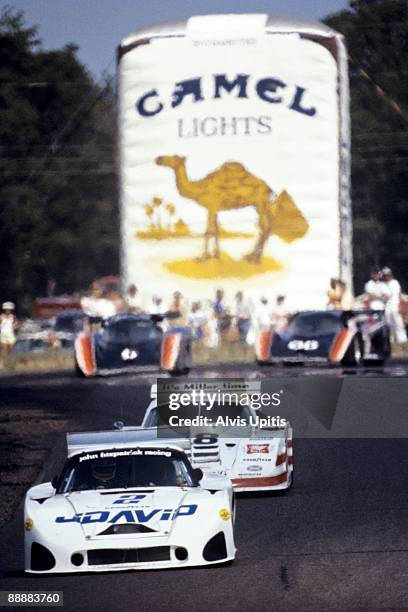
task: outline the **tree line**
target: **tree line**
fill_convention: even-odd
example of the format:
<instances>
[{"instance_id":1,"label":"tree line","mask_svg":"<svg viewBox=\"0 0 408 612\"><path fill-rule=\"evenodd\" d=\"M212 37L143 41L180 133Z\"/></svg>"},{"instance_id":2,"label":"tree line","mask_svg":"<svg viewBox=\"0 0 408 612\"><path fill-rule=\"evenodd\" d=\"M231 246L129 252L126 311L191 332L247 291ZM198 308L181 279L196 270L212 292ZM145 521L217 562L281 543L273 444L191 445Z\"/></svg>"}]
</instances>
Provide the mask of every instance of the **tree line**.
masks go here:
<instances>
[{"instance_id":1,"label":"tree line","mask_svg":"<svg viewBox=\"0 0 408 612\"><path fill-rule=\"evenodd\" d=\"M358 0L350 2L350 8L325 19L325 23L343 34L347 44L349 58L351 129L353 230L354 282L356 293L360 292L372 266L389 266L408 291L408 172L408 3L404 0Z\"/></svg>"},{"instance_id":2,"label":"tree line","mask_svg":"<svg viewBox=\"0 0 408 612\"><path fill-rule=\"evenodd\" d=\"M52 52L41 50L37 27L27 27L22 13L6 7L0 15L0 231L1 256L0 297L17 301L24 310L28 310L32 296L45 295L50 281L55 281L59 293L85 288L97 276L118 272L119 262L117 175L115 161L115 95L112 78L107 77L102 84L96 82L76 57L77 49L73 44Z\"/></svg>"}]
</instances>

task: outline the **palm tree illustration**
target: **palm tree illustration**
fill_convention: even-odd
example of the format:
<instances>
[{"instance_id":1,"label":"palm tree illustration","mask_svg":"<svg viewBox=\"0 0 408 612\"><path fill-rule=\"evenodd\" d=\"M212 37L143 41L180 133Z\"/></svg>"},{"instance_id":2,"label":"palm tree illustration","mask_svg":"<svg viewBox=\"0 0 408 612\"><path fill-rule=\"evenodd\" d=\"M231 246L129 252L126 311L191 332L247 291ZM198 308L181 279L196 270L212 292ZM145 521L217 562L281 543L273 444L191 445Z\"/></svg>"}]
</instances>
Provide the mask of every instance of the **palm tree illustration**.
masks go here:
<instances>
[{"instance_id":1,"label":"palm tree illustration","mask_svg":"<svg viewBox=\"0 0 408 612\"><path fill-rule=\"evenodd\" d=\"M153 230L155 226L153 220L154 211L153 206L148 204L149 205L145 205L144 210L145 208L145 213L149 220L149 228Z\"/></svg>"},{"instance_id":2,"label":"palm tree illustration","mask_svg":"<svg viewBox=\"0 0 408 612\"><path fill-rule=\"evenodd\" d=\"M162 230L160 209L162 205L162 199L157 197L154 197L152 206L155 211L156 225L155 223L156 227L160 232L161 228Z\"/></svg>"},{"instance_id":3,"label":"palm tree illustration","mask_svg":"<svg viewBox=\"0 0 408 612\"><path fill-rule=\"evenodd\" d=\"M174 222L173 220L176 210L174 205L170 203L169 202L166 206L166 211L168 215L169 219L169 224L168 228L170 232L174 232Z\"/></svg>"}]
</instances>

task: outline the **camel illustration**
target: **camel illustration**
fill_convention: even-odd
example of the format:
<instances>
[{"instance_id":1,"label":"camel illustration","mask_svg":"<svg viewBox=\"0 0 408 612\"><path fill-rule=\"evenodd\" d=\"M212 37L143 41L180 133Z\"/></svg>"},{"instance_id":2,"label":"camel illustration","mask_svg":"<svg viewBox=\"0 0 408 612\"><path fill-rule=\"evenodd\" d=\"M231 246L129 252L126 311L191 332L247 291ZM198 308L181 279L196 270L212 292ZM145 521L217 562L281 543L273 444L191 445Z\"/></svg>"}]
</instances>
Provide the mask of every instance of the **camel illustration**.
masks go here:
<instances>
[{"instance_id":1,"label":"camel illustration","mask_svg":"<svg viewBox=\"0 0 408 612\"><path fill-rule=\"evenodd\" d=\"M220 255L219 238L218 212L232 210L251 206L255 208L258 218L259 233L253 250L245 256L246 260L256 263L260 262L266 242L272 233L279 234L274 229L274 213L273 204L280 202L282 211L282 197L290 199L288 217L296 226L295 236L288 241L303 236L308 229L308 225L302 214L287 194L283 192L277 196L266 182L250 173L243 165L237 162L227 162L201 180L192 181L187 177L185 158L177 155L171 156L160 156L156 158L156 164L173 168L175 175L177 188L181 196L194 200L198 204L207 209L207 226L204 238L204 251L202 256L203 260L213 257L218 259ZM285 233L282 229L282 223L279 222L280 232L285 240ZM212 253L210 252L211 238L213 243Z\"/></svg>"}]
</instances>

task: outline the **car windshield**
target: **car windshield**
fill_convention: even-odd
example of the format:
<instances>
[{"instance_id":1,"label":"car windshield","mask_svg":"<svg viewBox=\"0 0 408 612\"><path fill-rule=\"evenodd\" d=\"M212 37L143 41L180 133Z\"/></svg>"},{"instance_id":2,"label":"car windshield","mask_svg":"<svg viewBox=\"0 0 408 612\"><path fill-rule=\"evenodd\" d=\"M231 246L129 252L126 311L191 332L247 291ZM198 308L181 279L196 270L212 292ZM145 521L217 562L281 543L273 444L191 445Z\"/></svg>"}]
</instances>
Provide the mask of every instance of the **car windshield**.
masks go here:
<instances>
[{"instance_id":1,"label":"car windshield","mask_svg":"<svg viewBox=\"0 0 408 612\"><path fill-rule=\"evenodd\" d=\"M131 448L99 451L79 454L69 459L59 479L57 486L57 493L64 493L100 489L124 489L138 487L198 486L191 467L182 452L169 449L145 448Z\"/></svg>"},{"instance_id":2,"label":"car windshield","mask_svg":"<svg viewBox=\"0 0 408 612\"><path fill-rule=\"evenodd\" d=\"M137 343L153 339L161 333L150 320L123 320L110 323L108 327L105 330L106 340L111 343L122 343L137 344Z\"/></svg>"},{"instance_id":3,"label":"car windshield","mask_svg":"<svg viewBox=\"0 0 408 612\"><path fill-rule=\"evenodd\" d=\"M292 336L300 335L301 336L312 336L330 334L336 333L341 325L339 317L330 313L317 313L315 314L306 314L295 316L289 325L288 330L288 334Z\"/></svg>"}]
</instances>

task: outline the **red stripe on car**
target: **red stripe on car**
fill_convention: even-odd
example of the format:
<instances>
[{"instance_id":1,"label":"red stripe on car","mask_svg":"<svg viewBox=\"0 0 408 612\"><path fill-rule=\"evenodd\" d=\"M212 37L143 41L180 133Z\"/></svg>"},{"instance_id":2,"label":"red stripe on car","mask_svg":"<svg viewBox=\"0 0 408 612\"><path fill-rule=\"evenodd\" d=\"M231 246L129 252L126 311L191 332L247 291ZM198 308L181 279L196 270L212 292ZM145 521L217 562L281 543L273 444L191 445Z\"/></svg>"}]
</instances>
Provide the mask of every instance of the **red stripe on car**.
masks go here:
<instances>
[{"instance_id":1,"label":"red stripe on car","mask_svg":"<svg viewBox=\"0 0 408 612\"><path fill-rule=\"evenodd\" d=\"M279 475L270 477L248 478L236 478L232 479L232 484L234 488L241 487L265 487L274 486L285 483L287 480L287 471Z\"/></svg>"}]
</instances>

